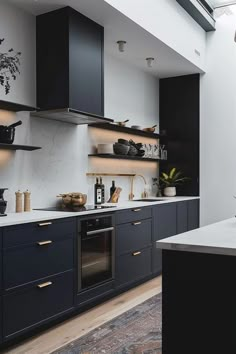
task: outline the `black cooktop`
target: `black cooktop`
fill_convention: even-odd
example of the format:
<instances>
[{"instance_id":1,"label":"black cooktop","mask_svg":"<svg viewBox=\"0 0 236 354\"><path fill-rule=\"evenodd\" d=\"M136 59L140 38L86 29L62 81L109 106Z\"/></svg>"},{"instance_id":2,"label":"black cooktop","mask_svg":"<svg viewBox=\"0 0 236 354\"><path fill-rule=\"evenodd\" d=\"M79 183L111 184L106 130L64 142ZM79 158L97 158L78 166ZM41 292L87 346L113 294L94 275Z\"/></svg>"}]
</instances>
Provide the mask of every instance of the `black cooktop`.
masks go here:
<instances>
[{"instance_id":1,"label":"black cooktop","mask_svg":"<svg viewBox=\"0 0 236 354\"><path fill-rule=\"evenodd\" d=\"M44 208L37 208L33 210L51 211L69 212L80 212L93 210L97 210L110 208L117 207L115 206L110 206L92 205L85 205L87 206L79 207L68 207L60 206Z\"/></svg>"}]
</instances>

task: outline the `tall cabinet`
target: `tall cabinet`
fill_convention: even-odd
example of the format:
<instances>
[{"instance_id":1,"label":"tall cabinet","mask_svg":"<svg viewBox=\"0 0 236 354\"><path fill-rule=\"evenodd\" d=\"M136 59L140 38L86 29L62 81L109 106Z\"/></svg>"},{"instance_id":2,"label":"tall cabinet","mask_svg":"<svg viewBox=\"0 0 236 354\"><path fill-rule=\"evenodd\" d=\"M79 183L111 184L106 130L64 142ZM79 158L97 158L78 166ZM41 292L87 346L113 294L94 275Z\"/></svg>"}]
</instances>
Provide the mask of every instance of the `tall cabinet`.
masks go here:
<instances>
[{"instance_id":1,"label":"tall cabinet","mask_svg":"<svg viewBox=\"0 0 236 354\"><path fill-rule=\"evenodd\" d=\"M189 75L170 78L160 80L160 131L166 133L167 139L168 158L166 163L160 163L160 171L166 171L175 166L182 171L184 175L190 177L190 181L177 188L177 195L195 196L199 196L199 135L200 113L200 74Z\"/></svg>"}]
</instances>

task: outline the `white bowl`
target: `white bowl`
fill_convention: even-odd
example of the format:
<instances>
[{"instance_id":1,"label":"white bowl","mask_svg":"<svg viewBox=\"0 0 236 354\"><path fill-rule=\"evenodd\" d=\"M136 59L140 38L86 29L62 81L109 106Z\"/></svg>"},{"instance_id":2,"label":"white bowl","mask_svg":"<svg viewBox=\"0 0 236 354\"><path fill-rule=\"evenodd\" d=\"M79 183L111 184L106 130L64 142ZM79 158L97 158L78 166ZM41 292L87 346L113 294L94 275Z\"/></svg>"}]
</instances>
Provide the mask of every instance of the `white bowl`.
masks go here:
<instances>
[{"instance_id":1,"label":"white bowl","mask_svg":"<svg viewBox=\"0 0 236 354\"><path fill-rule=\"evenodd\" d=\"M113 151L113 144L98 144L97 147L97 153L100 154L111 154L115 153Z\"/></svg>"}]
</instances>

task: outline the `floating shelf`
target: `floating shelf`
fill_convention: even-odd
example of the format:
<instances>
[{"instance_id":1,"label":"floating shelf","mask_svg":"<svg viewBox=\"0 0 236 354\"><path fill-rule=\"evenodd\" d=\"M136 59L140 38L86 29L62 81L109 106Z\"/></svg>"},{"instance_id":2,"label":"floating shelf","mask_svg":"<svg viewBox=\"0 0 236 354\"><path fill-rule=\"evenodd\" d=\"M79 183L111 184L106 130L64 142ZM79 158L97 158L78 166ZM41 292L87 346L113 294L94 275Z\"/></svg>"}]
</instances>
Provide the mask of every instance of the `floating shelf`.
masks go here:
<instances>
[{"instance_id":1,"label":"floating shelf","mask_svg":"<svg viewBox=\"0 0 236 354\"><path fill-rule=\"evenodd\" d=\"M106 124L92 124L88 126L95 128L108 130L112 131L125 133L134 135L146 137L155 139L159 139L165 137L167 137L160 134L159 134L148 132L141 130L135 129L128 127L124 127L114 124L104 123Z\"/></svg>"},{"instance_id":2,"label":"floating shelf","mask_svg":"<svg viewBox=\"0 0 236 354\"><path fill-rule=\"evenodd\" d=\"M6 101L2 100L0 100L0 109L3 110L11 111L15 112L26 111L35 111L36 109L36 107L34 107L23 105L16 103Z\"/></svg>"},{"instance_id":3,"label":"floating shelf","mask_svg":"<svg viewBox=\"0 0 236 354\"><path fill-rule=\"evenodd\" d=\"M135 177L136 175L135 173L131 174L125 173L105 173L97 172L99 173L91 172L86 174L88 176L107 176L122 177Z\"/></svg>"},{"instance_id":4,"label":"floating shelf","mask_svg":"<svg viewBox=\"0 0 236 354\"><path fill-rule=\"evenodd\" d=\"M90 154L87 156L92 157L103 158L112 159L129 160L143 161L148 162L159 162L160 160L161 159L152 158L148 158L136 156L124 155L106 154Z\"/></svg>"},{"instance_id":5,"label":"floating shelf","mask_svg":"<svg viewBox=\"0 0 236 354\"><path fill-rule=\"evenodd\" d=\"M40 147L24 145L8 144L0 143L0 150L4 149L5 150L17 150L32 151L37 150L42 148Z\"/></svg>"}]
</instances>

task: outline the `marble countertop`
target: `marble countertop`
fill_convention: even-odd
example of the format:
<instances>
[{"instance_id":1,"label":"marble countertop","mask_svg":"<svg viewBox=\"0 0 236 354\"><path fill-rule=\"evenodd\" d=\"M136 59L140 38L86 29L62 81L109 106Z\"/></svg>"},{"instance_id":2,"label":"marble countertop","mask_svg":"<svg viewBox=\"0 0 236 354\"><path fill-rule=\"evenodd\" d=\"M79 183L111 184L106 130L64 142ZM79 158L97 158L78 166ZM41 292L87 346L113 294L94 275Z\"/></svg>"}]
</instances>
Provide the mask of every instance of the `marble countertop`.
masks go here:
<instances>
[{"instance_id":1,"label":"marble countertop","mask_svg":"<svg viewBox=\"0 0 236 354\"><path fill-rule=\"evenodd\" d=\"M94 210L79 212L63 212L34 210L30 212L18 213L10 213L5 217L0 217L0 227L2 227L21 224L42 221L56 219L71 217L82 216L107 212L112 212L120 210L141 207L175 202L188 200L199 199L199 197L173 197L169 198L165 197L156 198L150 197L150 199L156 199L156 201L154 202L127 201L122 201L116 204L106 203L103 205L112 206L112 208L106 209L102 209Z\"/></svg>"},{"instance_id":2,"label":"marble countertop","mask_svg":"<svg viewBox=\"0 0 236 354\"><path fill-rule=\"evenodd\" d=\"M193 252L224 255L229 255L236 256L236 218L232 218L216 223L191 231L161 240L156 242L156 247L164 250L168 250Z\"/></svg>"}]
</instances>

